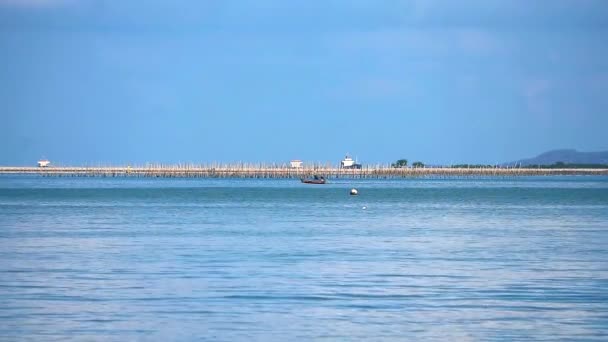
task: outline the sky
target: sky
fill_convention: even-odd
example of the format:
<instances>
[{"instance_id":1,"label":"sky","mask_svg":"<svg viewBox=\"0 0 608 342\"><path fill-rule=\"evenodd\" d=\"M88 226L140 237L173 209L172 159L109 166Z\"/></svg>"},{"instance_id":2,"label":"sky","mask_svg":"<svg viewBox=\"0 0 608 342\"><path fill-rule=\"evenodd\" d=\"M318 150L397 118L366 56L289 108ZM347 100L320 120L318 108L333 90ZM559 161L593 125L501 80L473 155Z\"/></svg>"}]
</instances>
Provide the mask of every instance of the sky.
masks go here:
<instances>
[{"instance_id":1,"label":"sky","mask_svg":"<svg viewBox=\"0 0 608 342\"><path fill-rule=\"evenodd\" d=\"M496 0L311 1L256 0L184 1L0 0L0 165L32 165L43 156L60 165L235 162L286 162L292 159L337 164L347 152L363 163L388 163L402 158L433 164L468 163L498 163L530 157L551 149L572 148L584 151L608 150L608 1L600 0Z\"/></svg>"}]
</instances>

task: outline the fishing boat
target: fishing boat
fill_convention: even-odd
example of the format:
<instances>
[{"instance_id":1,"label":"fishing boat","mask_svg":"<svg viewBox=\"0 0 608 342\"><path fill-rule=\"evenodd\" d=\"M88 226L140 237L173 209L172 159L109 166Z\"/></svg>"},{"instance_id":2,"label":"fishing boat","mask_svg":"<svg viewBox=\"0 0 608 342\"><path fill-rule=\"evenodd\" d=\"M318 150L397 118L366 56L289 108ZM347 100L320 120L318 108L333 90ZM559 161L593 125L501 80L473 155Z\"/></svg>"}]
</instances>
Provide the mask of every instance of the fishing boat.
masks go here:
<instances>
[{"instance_id":1,"label":"fishing boat","mask_svg":"<svg viewBox=\"0 0 608 342\"><path fill-rule=\"evenodd\" d=\"M49 167L50 163L51 162L47 159L43 159L45 158L42 159L37 162L39 168L40 167L45 168L45 167Z\"/></svg>"},{"instance_id":2,"label":"fishing boat","mask_svg":"<svg viewBox=\"0 0 608 342\"><path fill-rule=\"evenodd\" d=\"M326 181L324 177L315 175L313 178L301 178L301 182L307 184L326 184Z\"/></svg>"},{"instance_id":3,"label":"fishing boat","mask_svg":"<svg viewBox=\"0 0 608 342\"><path fill-rule=\"evenodd\" d=\"M362 167L362 165L358 163L354 160L347 154L343 160L341 162L340 167L344 169L361 169Z\"/></svg>"}]
</instances>

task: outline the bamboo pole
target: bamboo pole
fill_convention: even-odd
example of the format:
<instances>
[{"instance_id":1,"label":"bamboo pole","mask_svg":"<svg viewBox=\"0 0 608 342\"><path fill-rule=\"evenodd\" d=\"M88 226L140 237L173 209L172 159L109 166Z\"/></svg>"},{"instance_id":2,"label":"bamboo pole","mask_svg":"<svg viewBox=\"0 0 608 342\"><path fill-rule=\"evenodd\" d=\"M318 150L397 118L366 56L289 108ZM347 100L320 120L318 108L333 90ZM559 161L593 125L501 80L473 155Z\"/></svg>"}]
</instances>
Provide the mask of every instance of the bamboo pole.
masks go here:
<instances>
[{"instance_id":1,"label":"bamboo pole","mask_svg":"<svg viewBox=\"0 0 608 342\"><path fill-rule=\"evenodd\" d=\"M145 165L124 166L44 167L20 167L0 166L0 174L35 174L43 176L106 177L159 177L226 178L252 178L271 179L282 178L295 179L303 177L310 177L316 174L335 179L358 179L373 178L378 179L428 177L436 178L447 177L480 177L497 176L506 177L552 175L608 175L608 169L560 169L491 167L467 168L437 167L405 168L392 168L386 165L365 166L360 169L353 169L337 168L316 163L299 168L292 168L282 164L266 164L260 163L256 165L243 163L235 164L221 164L214 162L210 164L186 164L168 165L156 163L149 163Z\"/></svg>"}]
</instances>

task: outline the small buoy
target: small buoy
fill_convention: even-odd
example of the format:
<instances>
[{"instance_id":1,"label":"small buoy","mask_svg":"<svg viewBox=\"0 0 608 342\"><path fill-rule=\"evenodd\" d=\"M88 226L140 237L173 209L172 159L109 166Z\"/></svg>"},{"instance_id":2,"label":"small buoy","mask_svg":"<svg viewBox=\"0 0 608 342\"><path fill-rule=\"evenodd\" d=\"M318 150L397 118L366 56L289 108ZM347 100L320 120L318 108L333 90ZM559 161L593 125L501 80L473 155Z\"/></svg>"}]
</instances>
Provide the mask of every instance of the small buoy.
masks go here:
<instances>
[{"instance_id":1,"label":"small buoy","mask_svg":"<svg viewBox=\"0 0 608 342\"><path fill-rule=\"evenodd\" d=\"M365 206L363 206L362 209L365 210L368 208Z\"/></svg>"},{"instance_id":2,"label":"small buoy","mask_svg":"<svg viewBox=\"0 0 608 342\"><path fill-rule=\"evenodd\" d=\"M350 195L358 195L358 190L354 188L350 190Z\"/></svg>"}]
</instances>

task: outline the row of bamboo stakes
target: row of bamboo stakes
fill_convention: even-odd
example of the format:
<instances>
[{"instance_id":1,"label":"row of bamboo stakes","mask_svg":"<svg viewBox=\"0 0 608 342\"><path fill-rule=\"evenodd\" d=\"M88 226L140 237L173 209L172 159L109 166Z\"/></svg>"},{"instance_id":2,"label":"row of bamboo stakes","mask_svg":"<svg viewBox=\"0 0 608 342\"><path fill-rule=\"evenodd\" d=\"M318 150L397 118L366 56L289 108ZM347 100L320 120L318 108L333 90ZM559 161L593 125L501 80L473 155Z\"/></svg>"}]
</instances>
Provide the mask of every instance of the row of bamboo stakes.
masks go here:
<instances>
[{"instance_id":1,"label":"row of bamboo stakes","mask_svg":"<svg viewBox=\"0 0 608 342\"><path fill-rule=\"evenodd\" d=\"M464 168L442 167L398 168L383 165L365 166L360 169L353 169L339 168L317 165L306 166L301 168L293 168L284 165L244 164L233 165L225 164L198 165L186 164L170 165L156 164L151 164L143 166L98 166L72 167L68 166L34 167L0 167L0 174L36 174L44 176L72 176L95 177L151 177L174 178L180 177L197 178L300 178L318 175L327 178L391 178L426 177L483 176L528 176L551 175L608 175L608 169L560 169L509 167L478 167Z\"/></svg>"}]
</instances>

